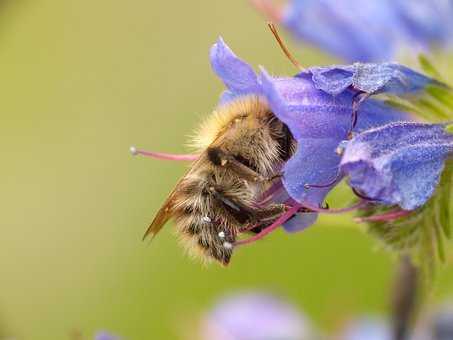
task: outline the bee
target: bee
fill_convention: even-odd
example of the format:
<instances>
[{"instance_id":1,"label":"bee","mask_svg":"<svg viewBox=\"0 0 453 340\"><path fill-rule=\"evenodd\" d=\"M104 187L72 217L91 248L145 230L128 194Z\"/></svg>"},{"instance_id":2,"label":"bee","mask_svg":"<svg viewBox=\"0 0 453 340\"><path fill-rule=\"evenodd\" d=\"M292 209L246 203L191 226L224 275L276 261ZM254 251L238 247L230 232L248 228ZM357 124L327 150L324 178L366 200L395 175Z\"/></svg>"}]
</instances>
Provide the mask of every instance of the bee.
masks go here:
<instances>
[{"instance_id":1,"label":"bee","mask_svg":"<svg viewBox=\"0 0 453 340\"><path fill-rule=\"evenodd\" d=\"M259 231L272 223L288 209L284 204L269 202L263 205L260 200L265 192L277 181L281 181L279 172L282 166L294 152L296 143L287 126L277 119L264 99L256 96L245 96L234 100L217 108L202 125L195 137L193 144L199 149L199 157L195 160L186 174L179 181L162 206L143 237L155 236L170 219L175 219L177 233L182 243L192 255L199 256L207 261L214 260L223 265L229 264L238 235L245 230Z\"/></svg>"}]
</instances>

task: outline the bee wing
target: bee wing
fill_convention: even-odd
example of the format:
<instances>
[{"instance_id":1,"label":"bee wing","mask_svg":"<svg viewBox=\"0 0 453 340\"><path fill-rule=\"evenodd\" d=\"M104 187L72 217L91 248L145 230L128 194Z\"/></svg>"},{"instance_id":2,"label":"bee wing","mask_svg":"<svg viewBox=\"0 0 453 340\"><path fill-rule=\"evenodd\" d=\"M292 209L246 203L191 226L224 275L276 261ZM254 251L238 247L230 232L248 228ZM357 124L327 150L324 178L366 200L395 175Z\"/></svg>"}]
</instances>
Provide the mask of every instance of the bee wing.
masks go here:
<instances>
[{"instance_id":1,"label":"bee wing","mask_svg":"<svg viewBox=\"0 0 453 340\"><path fill-rule=\"evenodd\" d=\"M172 206L175 194L177 190L177 186L168 197L163 205L160 209L150 225L143 236L143 240L148 237L154 238L155 235L159 232L172 216Z\"/></svg>"},{"instance_id":2,"label":"bee wing","mask_svg":"<svg viewBox=\"0 0 453 340\"><path fill-rule=\"evenodd\" d=\"M173 190L169 195L143 236L143 239L149 237L153 238L163 227L169 220L173 214L173 207L174 201L179 189L181 183L190 171L198 166L203 160L203 155L201 155L198 160L195 161L191 167L187 172L178 182Z\"/></svg>"}]
</instances>

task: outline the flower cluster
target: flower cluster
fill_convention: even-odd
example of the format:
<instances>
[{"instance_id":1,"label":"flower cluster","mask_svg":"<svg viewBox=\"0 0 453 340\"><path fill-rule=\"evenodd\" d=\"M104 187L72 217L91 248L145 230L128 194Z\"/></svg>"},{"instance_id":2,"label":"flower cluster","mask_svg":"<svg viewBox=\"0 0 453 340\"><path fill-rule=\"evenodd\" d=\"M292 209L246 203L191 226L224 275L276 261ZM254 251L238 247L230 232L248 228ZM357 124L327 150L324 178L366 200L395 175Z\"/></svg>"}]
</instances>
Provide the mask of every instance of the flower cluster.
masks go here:
<instances>
[{"instance_id":1,"label":"flower cluster","mask_svg":"<svg viewBox=\"0 0 453 340\"><path fill-rule=\"evenodd\" d=\"M251 66L239 59L220 38L211 50L211 62L214 70L228 88L221 98L221 104L242 95L255 94L265 98L276 116L289 127L298 144L296 154L284 165L282 182L289 196L302 205L317 212L326 195L344 176L348 176L351 187L369 202L376 202L388 205L397 205L406 210L413 210L423 205L432 195L437 185L446 160L453 151L453 136L445 131L446 126L441 124L434 125L410 122L411 118L408 114L394 109L378 99L368 98L373 95L386 94L397 96L415 96L423 94L428 87L445 88L444 84L396 63L366 64L359 63L344 66L312 67L292 77L272 77L263 67L257 76ZM286 225L286 230L293 231L303 229L308 225L299 220ZM307 217L313 223L313 213Z\"/></svg>"},{"instance_id":2,"label":"flower cluster","mask_svg":"<svg viewBox=\"0 0 453 340\"><path fill-rule=\"evenodd\" d=\"M401 96L421 92L429 85L437 85L436 81L401 65L392 63L378 64L356 64L344 66L320 67L309 68L293 77L273 77L262 67L258 76L251 66L236 56L221 38L211 49L211 63L215 72L224 83L227 88L219 103L223 104L240 96L253 94L265 98L274 114L289 127L293 136L299 142L296 154L284 165L282 182L287 192L292 199L308 208L320 207L326 195L343 177L339 167L341 159L338 148L341 143L347 140L350 135L389 123L410 120L409 116L405 113L394 109L377 99L369 99L371 95L386 93ZM313 214L305 214L305 220L292 220L284 226L289 231L301 230L314 221Z\"/></svg>"},{"instance_id":3,"label":"flower cluster","mask_svg":"<svg viewBox=\"0 0 453 340\"><path fill-rule=\"evenodd\" d=\"M401 49L409 49L416 52L425 51L432 47L444 47L451 45L453 33L453 2L446 0L420 0L416 1L398 0L370 0L366 1L350 0L290 0L286 8L279 8L273 4L273 0L253 0L252 3L270 19L282 24L298 39L305 41L333 55L348 61L360 61L364 62L392 60Z\"/></svg>"},{"instance_id":4,"label":"flower cluster","mask_svg":"<svg viewBox=\"0 0 453 340\"><path fill-rule=\"evenodd\" d=\"M445 164L453 153L453 135L449 133L447 123L432 124L416 122L412 113L417 110L417 105L390 105L386 98L400 99L400 103L416 102L429 95L443 104L453 102L449 88L439 81L396 63L359 63L308 68L291 77L272 76L261 66L259 74L247 63L235 55L221 37L210 51L211 64L214 71L227 87L219 101L220 106L242 97L252 95L264 99L276 117L286 124L297 143L297 151L283 166L281 180L264 196L263 200L287 204L289 211L257 235L239 244L257 240L281 225L289 232L301 231L316 221L318 213L339 213L352 210L361 209L361 221L374 222L377 231L386 242L401 236L386 224L410 215L420 218L420 211L425 218L440 206L429 209L428 201L435 202L440 197L441 205L448 201L449 191L436 196L436 200L430 200L436 191L443 172L447 178L452 172L444 172ZM360 202L349 208L337 209L323 208L326 195L345 177ZM133 150L133 152L161 158L184 160L196 159L197 155L169 155ZM438 223L448 237L449 216Z\"/></svg>"}]
</instances>

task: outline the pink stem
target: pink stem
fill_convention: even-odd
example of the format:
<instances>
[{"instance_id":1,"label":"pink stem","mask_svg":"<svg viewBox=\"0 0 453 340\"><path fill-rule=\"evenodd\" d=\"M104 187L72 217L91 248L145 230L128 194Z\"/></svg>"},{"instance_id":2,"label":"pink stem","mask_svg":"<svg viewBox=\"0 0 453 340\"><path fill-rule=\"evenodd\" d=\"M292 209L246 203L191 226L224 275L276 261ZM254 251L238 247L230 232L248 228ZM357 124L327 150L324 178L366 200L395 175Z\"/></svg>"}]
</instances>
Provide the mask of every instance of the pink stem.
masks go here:
<instances>
[{"instance_id":1,"label":"pink stem","mask_svg":"<svg viewBox=\"0 0 453 340\"><path fill-rule=\"evenodd\" d=\"M265 16L268 19L276 23L280 23L282 21L283 13L282 9L272 4L270 0L250 0L250 4L259 12Z\"/></svg>"},{"instance_id":2,"label":"pink stem","mask_svg":"<svg viewBox=\"0 0 453 340\"><path fill-rule=\"evenodd\" d=\"M360 223L370 221L390 221L395 220L408 215L412 213L414 211L408 210L402 210L398 209L398 210L391 211L383 214L378 215L374 215L366 217L360 217L355 219L355 221Z\"/></svg>"},{"instance_id":3,"label":"pink stem","mask_svg":"<svg viewBox=\"0 0 453 340\"><path fill-rule=\"evenodd\" d=\"M330 208L321 208L313 206L308 203L301 203L302 207L303 207L318 213L333 214L339 214L348 212L356 210L361 208L367 205L369 203L366 201L362 200L357 203L351 206L343 208L332 209Z\"/></svg>"},{"instance_id":4,"label":"pink stem","mask_svg":"<svg viewBox=\"0 0 453 340\"><path fill-rule=\"evenodd\" d=\"M164 160L181 161L194 161L198 159L200 155L194 154L174 154L164 153L149 151L142 150L131 147L131 153L134 155L140 155L151 158Z\"/></svg>"},{"instance_id":5,"label":"pink stem","mask_svg":"<svg viewBox=\"0 0 453 340\"><path fill-rule=\"evenodd\" d=\"M247 239L236 241L234 245L236 246L251 243L258 240L262 238L273 231L281 225L287 221L301 208L301 204L296 204L295 206L291 207L288 211L284 213L273 223L269 226L264 229L259 233L254 236Z\"/></svg>"}]
</instances>

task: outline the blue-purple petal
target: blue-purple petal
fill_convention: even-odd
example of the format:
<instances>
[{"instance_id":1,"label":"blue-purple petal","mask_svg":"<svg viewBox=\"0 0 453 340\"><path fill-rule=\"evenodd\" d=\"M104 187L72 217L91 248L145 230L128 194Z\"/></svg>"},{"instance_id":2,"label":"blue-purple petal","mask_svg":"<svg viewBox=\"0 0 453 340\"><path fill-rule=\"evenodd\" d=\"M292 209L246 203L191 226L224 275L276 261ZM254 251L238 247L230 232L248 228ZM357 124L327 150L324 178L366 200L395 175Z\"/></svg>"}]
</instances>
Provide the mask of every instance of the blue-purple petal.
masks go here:
<instances>
[{"instance_id":1,"label":"blue-purple petal","mask_svg":"<svg viewBox=\"0 0 453 340\"><path fill-rule=\"evenodd\" d=\"M316 206L319 206L333 186L333 184L325 188L307 188L307 184L318 185L325 184L333 181L337 178L340 156L334 151L339 144L338 139L332 138L304 138L299 141L297 151L285 165L283 171L284 175L283 182L288 193L292 198L300 202L306 202Z\"/></svg>"},{"instance_id":2,"label":"blue-purple petal","mask_svg":"<svg viewBox=\"0 0 453 340\"><path fill-rule=\"evenodd\" d=\"M335 151L340 142L346 138L351 125L352 101L355 94L351 91L344 91L334 96L316 88L308 75L304 74L292 78L272 77L261 67L260 81L262 88L262 95L267 99L271 109L277 117L287 125L298 143L296 154L285 164L283 181L285 188L291 197L300 202L306 201L315 205L320 205L334 184L323 188L306 188L307 184L324 184L333 180L337 177L340 158ZM364 102L359 109L359 118L355 131L360 131L394 121L408 120L407 115L392 109L381 102L371 99Z\"/></svg>"},{"instance_id":3,"label":"blue-purple petal","mask_svg":"<svg viewBox=\"0 0 453 340\"><path fill-rule=\"evenodd\" d=\"M231 340L245 339L250 340L282 339L293 340L308 340L313 338L313 333L308 322L303 314L289 304L271 295L259 293L244 293L226 297L214 306L216 307L206 316L202 325L202 339Z\"/></svg>"},{"instance_id":4,"label":"blue-purple petal","mask_svg":"<svg viewBox=\"0 0 453 340\"><path fill-rule=\"evenodd\" d=\"M260 90L257 81L257 77L252 67L241 59L237 57L234 53L225 43L222 38L219 38L217 42L211 47L210 56L211 64L214 71L229 90L231 95L241 95L251 93L255 93Z\"/></svg>"},{"instance_id":5,"label":"blue-purple petal","mask_svg":"<svg viewBox=\"0 0 453 340\"><path fill-rule=\"evenodd\" d=\"M305 73L311 73L314 84L319 89L333 95L337 95L349 88L353 90L370 94L384 93L398 95L410 94L422 91L429 85L435 85L443 86L439 82L433 79L415 71L403 65L395 63L357 63L350 65L338 65L323 67L313 67L308 69Z\"/></svg>"},{"instance_id":6,"label":"blue-purple petal","mask_svg":"<svg viewBox=\"0 0 453 340\"><path fill-rule=\"evenodd\" d=\"M449 0L418 0L414 1L400 0L394 0L393 3L394 8L397 13L400 20L403 25L408 36L412 42L426 48L434 46L442 46L452 42L453 22L453 2Z\"/></svg>"},{"instance_id":7,"label":"blue-purple petal","mask_svg":"<svg viewBox=\"0 0 453 340\"><path fill-rule=\"evenodd\" d=\"M292 218L288 221L283 224L283 227L286 232L290 233L299 232L304 230L315 223L318 217L318 213L300 213L298 214L297 214Z\"/></svg>"},{"instance_id":8,"label":"blue-purple petal","mask_svg":"<svg viewBox=\"0 0 453 340\"><path fill-rule=\"evenodd\" d=\"M108 332L104 331L97 332L94 338L96 340L120 340L120 338Z\"/></svg>"},{"instance_id":9,"label":"blue-purple petal","mask_svg":"<svg viewBox=\"0 0 453 340\"><path fill-rule=\"evenodd\" d=\"M432 195L439 181L444 165L445 160L453 151L453 136L445 132L444 125L435 124L407 123L394 123L366 131L358 135L347 144L340 166L343 173L349 177L349 185L371 198L388 205L398 205L405 210L413 210L423 205Z\"/></svg>"},{"instance_id":10,"label":"blue-purple petal","mask_svg":"<svg viewBox=\"0 0 453 340\"><path fill-rule=\"evenodd\" d=\"M415 53L433 46L440 47L448 47L453 40L453 24L451 19L453 15L453 2L449 0L367 0L366 2L357 0L291 0L284 13L282 23L296 38L309 43L337 57L350 62L380 62L393 60L401 50L408 50Z\"/></svg>"},{"instance_id":11,"label":"blue-purple petal","mask_svg":"<svg viewBox=\"0 0 453 340\"><path fill-rule=\"evenodd\" d=\"M397 38L394 34L389 34L399 23L389 0L370 0L365 3L354 0L327 0L323 1L313 0L292 0L286 10L282 23L298 38L306 41L334 55L350 61L380 61L389 60L394 53L395 45Z\"/></svg>"}]
</instances>

